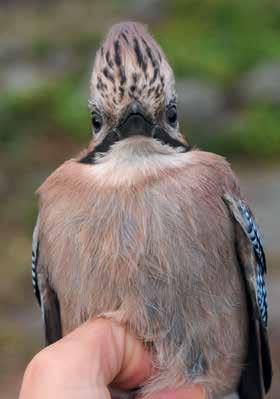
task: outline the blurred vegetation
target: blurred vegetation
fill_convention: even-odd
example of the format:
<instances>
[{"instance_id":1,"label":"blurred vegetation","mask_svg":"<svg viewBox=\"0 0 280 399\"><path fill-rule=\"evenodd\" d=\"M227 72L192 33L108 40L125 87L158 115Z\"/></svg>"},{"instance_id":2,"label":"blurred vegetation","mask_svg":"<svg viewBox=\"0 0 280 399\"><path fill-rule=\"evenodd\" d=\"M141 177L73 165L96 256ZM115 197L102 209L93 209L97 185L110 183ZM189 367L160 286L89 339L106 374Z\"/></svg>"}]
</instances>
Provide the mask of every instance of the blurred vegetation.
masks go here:
<instances>
[{"instance_id":1,"label":"blurred vegetation","mask_svg":"<svg viewBox=\"0 0 280 399\"><path fill-rule=\"evenodd\" d=\"M243 72L253 66L259 61L280 55L280 43L279 39L280 27L280 2L273 0L187 0L176 0L168 3L168 10L166 23L159 27L156 35L169 56L171 62L178 76L193 75L209 79L213 79L222 84L231 84Z\"/></svg>"},{"instance_id":2,"label":"blurred vegetation","mask_svg":"<svg viewBox=\"0 0 280 399\"><path fill-rule=\"evenodd\" d=\"M202 0L161 1L164 12L150 24L150 28L168 56L178 78L194 77L213 82L223 90L230 89L242 74L261 61L280 57L280 3L272 0ZM12 147L29 135L43 135L51 130L54 135L69 135L85 144L90 130L87 108L87 92L86 88L94 53L104 32L104 27L101 22L93 24L91 19L92 9L87 15L79 10L77 17L67 11L65 6L49 7L48 12L33 10L34 26L24 30L24 20L19 32L27 42L28 46L25 50L29 60L43 64L58 52L71 52L71 62L57 78L45 78L34 87L18 92L9 89L1 93L0 112L1 129L0 134L0 145ZM266 102L245 105L238 114L238 120L211 135L204 131L189 131L191 141L207 149L218 151L228 156L234 155L256 157L262 154L276 158L280 153L279 108ZM114 14L115 9L125 19L127 2L123 1L119 2L109 1L105 10L97 6L96 14L110 10L109 16ZM65 18L70 15L71 19L66 23ZM99 21L95 14L94 21ZM54 9L56 10L53 24Z\"/></svg>"},{"instance_id":3,"label":"blurred vegetation","mask_svg":"<svg viewBox=\"0 0 280 399\"><path fill-rule=\"evenodd\" d=\"M89 138L90 124L85 93L81 86L81 82L76 75L69 75L58 82L52 83L45 83L40 87L24 92L16 93L8 92L4 94L4 100L0 105L0 116L2 127L0 134L0 140L3 145L12 145L19 140L26 139L28 135L43 135L47 130L59 135L69 135L78 138Z\"/></svg>"},{"instance_id":4,"label":"blurred vegetation","mask_svg":"<svg viewBox=\"0 0 280 399\"><path fill-rule=\"evenodd\" d=\"M243 111L239 119L226 129L222 129L215 135L208 137L207 145L204 145L205 135L201 132L197 132L196 140L202 147L207 148L207 150L223 154L232 159L236 158L240 160L243 159L248 161L254 159L263 162L275 162L279 161L280 153L280 116L279 107L271 106L252 105Z\"/></svg>"}]
</instances>

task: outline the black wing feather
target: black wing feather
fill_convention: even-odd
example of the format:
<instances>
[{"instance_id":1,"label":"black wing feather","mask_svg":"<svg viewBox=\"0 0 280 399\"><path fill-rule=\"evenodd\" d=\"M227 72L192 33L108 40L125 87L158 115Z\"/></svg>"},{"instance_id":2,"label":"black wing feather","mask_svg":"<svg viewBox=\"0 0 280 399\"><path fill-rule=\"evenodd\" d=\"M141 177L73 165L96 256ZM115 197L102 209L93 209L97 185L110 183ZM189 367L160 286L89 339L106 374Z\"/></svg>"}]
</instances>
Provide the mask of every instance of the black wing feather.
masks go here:
<instances>
[{"instance_id":1,"label":"black wing feather","mask_svg":"<svg viewBox=\"0 0 280 399\"><path fill-rule=\"evenodd\" d=\"M45 331L46 344L48 345L56 341L62 337L62 333L60 309L59 301L55 291L50 285L48 279L47 272L45 269L40 256L39 247L40 249L39 235L40 221L39 223L39 216L33 233L32 248L32 282L34 293L41 308Z\"/></svg>"},{"instance_id":2,"label":"black wing feather","mask_svg":"<svg viewBox=\"0 0 280 399\"><path fill-rule=\"evenodd\" d=\"M32 243L32 272L31 270L32 276L32 284L34 293L40 306L41 306L41 300L39 288L38 283L38 274L37 270L39 255L39 242L38 238L39 222L39 217L36 224L36 225L34 229Z\"/></svg>"},{"instance_id":3,"label":"black wing feather","mask_svg":"<svg viewBox=\"0 0 280 399\"><path fill-rule=\"evenodd\" d=\"M267 297L267 292L265 284L266 262L261 235L259 228L257 225L251 212L247 205L239 199L238 202L238 208L243 218L245 226L253 248L255 253L256 261L256 282L257 290L256 294L257 298L259 313L259 317L263 325L267 328L267 316L268 312Z\"/></svg>"},{"instance_id":4,"label":"black wing feather","mask_svg":"<svg viewBox=\"0 0 280 399\"><path fill-rule=\"evenodd\" d=\"M265 284L266 262L260 230L248 206L240 199L228 194L224 196L224 200L233 215L235 224L236 242L237 257L238 257L244 278L247 296L247 303L249 319L249 338L246 365L242 373L239 390L241 399L264 399L264 392L268 392L271 384L272 376L272 370L267 331L268 308L267 303L267 293Z\"/></svg>"}]
</instances>

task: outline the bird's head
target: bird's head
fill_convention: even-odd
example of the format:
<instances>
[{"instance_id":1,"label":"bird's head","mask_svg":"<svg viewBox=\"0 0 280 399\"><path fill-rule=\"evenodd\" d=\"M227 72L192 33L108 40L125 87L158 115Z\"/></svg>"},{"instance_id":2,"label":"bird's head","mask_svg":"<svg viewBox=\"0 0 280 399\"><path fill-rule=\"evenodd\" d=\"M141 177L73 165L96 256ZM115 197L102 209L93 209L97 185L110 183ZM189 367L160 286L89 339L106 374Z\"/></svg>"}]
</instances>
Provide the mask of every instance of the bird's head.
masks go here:
<instances>
[{"instance_id":1,"label":"bird's head","mask_svg":"<svg viewBox=\"0 0 280 399\"><path fill-rule=\"evenodd\" d=\"M165 144L169 144L183 151L187 146L186 142L179 130L179 125L177 117L177 102L173 72L162 50L141 24L129 22L114 25L109 32L102 46L97 52L92 74L89 105L92 116L93 133L97 143L101 143L109 133L114 136L115 141L127 138L133 135L142 135L157 139Z\"/></svg>"}]
</instances>

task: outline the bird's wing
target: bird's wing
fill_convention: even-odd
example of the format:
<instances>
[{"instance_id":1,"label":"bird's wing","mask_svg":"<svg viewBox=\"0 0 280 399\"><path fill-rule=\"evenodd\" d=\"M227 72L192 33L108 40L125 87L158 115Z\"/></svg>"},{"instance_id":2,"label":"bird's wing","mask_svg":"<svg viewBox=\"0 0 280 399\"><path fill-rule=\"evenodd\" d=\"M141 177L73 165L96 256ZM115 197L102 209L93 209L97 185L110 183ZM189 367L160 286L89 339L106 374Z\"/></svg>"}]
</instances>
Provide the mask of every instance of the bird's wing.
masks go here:
<instances>
[{"instance_id":1,"label":"bird's wing","mask_svg":"<svg viewBox=\"0 0 280 399\"><path fill-rule=\"evenodd\" d=\"M40 243L39 238L40 234L40 217L38 216L35 228L34 228L32 244L32 279L33 289L40 306L45 329L45 334L46 344L48 345L60 339L62 335L61 327L60 308L58 299L56 293L50 285L48 279L47 272L40 256Z\"/></svg>"},{"instance_id":2,"label":"bird's wing","mask_svg":"<svg viewBox=\"0 0 280 399\"><path fill-rule=\"evenodd\" d=\"M38 237L39 229L39 217L38 215L37 221L35 227L33 231L32 244L32 280L33 290L39 304L41 307L41 300L39 288L38 283L38 272L37 268L39 256L39 241Z\"/></svg>"},{"instance_id":3,"label":"bird's wing","mask_svg":"<svg viewBox=\"0 0 280 399\"><path fill-rule=\"evenodd\" d=\"M224 200L230 210L235 226L236 250L246 288L249 319L249 333L248 352L246 365L242 374L240 388L240 397L246 399L260 399L264 397L264 391L267 392L270 388L272 377L272 370L269 346L267 332L267 294L265 284L266 263L261 234L256 222L248 206L240 199L226 193Z\"/></svg>"}]
</instances>

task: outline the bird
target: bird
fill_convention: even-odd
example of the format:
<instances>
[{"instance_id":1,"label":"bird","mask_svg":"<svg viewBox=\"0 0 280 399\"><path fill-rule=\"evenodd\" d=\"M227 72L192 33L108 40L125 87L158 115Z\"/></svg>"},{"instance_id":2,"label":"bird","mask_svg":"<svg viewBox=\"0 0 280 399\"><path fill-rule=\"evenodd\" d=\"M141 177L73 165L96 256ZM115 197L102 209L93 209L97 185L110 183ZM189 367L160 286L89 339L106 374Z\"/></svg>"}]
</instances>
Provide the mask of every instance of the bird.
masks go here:
<instances>
[{"instance_id":1,"label":"bird","mask_svg":"<svg viewBox=\"0 0 280 399\"><path fill-rule=\"evenodd\" d=\"M192 383L202 383L210 399L233 397L244 399L262 399L270 388L272 375L267 326L267 295L265 283L266 263L261 232L254 216L240 190L238 181L227 160L222 156L201 150L190 144L179 128L174 74L163 51L144 26L135 22L122 22L112 27L96 54L90 82L89 108L92 122L92 137L88 146L75 157L65 162L46 179L37 191L39 198L39 211L32 242L32 278L34 291L42 310L47 345L56 341L92 317L105 317L120 323L140 340L152 354L154 375L135 391L123 393L133 397L140 392L145 397L164 389L179 388Z\"/></svg>"}]
</instances>

